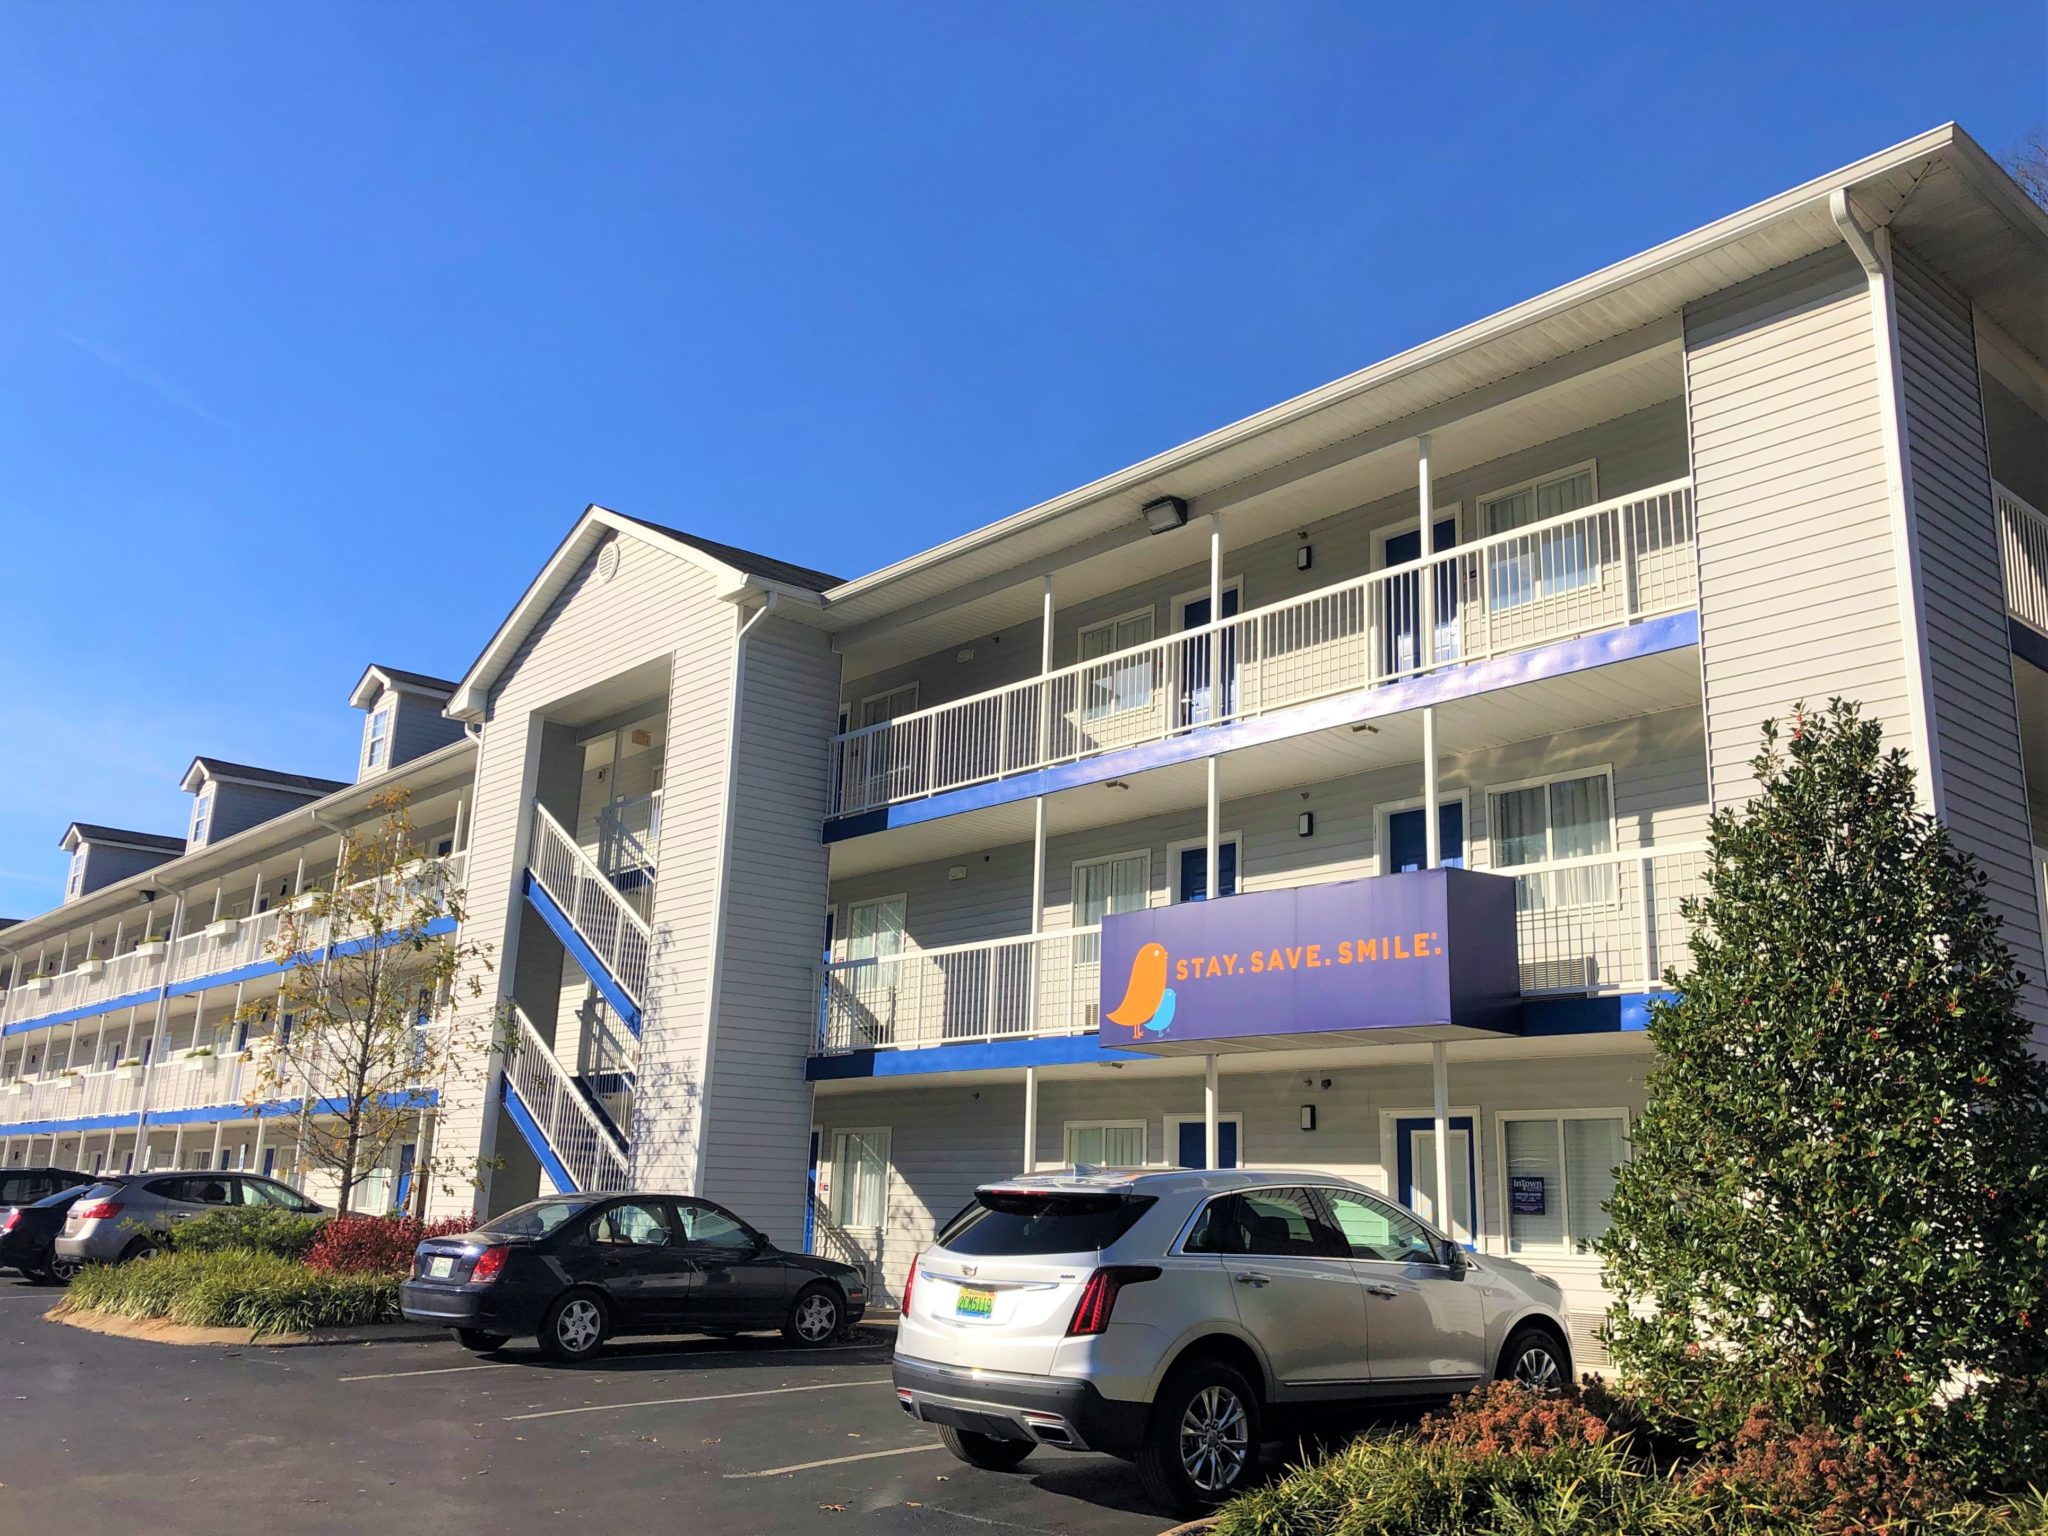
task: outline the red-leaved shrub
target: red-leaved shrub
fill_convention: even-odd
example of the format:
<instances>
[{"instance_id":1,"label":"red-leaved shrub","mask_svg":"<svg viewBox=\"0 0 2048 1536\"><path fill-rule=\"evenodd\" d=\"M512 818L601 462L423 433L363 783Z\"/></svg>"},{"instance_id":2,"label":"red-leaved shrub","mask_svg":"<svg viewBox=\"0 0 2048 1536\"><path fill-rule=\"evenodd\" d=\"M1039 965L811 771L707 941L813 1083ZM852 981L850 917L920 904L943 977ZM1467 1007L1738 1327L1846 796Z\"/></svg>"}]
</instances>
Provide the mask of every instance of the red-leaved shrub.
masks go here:
<instances>
[{"instance_id":1,"label":"red-leaved shrub","mask_svg":"<svg viewBox=\"0 0 2048 1536\"><path fill-rule=\"evenodd\" d=\"M306 1262L315 1269L338 1273L404 1275L410 1272L416 1246L422 1239L467 1231L473 1224L469 1219L457 1217L423 1224L407 1216L339 1216L326 1223L306 1255Z\"/></svg>"},{"instance_id":2,"label":"red-leaved shrub","mask_svg":"<svg viewBox=\"0 0 2048 1536\"><path fill-rule=\"evenodd\" d=\"M1610 1437L1609 1423L1591 1411L1576 1393L1543 1396L1513 1382L1499 1382L1459 1397L1445 1410L1424 1416L1418 1431L1422 1444L1435 1448L1451 1448L1479 1455L1523 1453L1537 1458L1566 1445L1598 1445Z\"/></svg>"},{"instance_id":3,"label":"red-leaved shrub","mask_svg":"<svg viewBox=\"0 0 2048 1536\"><path fill-rule=\"evenodd\" d=\"M1821 1426L1793 1427L1780 1423L1769 1408L1757 1406L1721 1454L1692 1473L1696 1491L1733 1493L1751 1512L1777 1518L1805 1516L1817 1530L1847 1536L1874 1536L1908 1527L1951 1501L1940 1480L1912 1458L1902 1460L1864 1438L1860 1422L1848 1437Z\"/></svg>"}]
</instances>

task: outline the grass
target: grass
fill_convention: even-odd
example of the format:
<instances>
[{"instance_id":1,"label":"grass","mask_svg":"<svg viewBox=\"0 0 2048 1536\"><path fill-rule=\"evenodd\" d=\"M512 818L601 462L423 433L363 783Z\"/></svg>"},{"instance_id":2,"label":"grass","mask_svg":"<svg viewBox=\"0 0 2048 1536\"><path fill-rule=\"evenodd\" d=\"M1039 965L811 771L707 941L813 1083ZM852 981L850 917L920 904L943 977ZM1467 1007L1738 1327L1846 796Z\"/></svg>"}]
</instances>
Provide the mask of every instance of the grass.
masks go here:
<instances>
[{"instance_id":1,"label":"grass","mask_svg":"<svg viewBox=\"0 0 2048 1536\"><path fill-rule=\"evenodd\" d=\"M76 1277L65 1300L67 1308L121 1317L165 1320L189 1327L247 1328L262 1336L399 1320L396 1278L386 1276L328 1274L276 1254L225 1249L164 1254L116 1266L89 1266Z\"/></svg>"}]
</instances>

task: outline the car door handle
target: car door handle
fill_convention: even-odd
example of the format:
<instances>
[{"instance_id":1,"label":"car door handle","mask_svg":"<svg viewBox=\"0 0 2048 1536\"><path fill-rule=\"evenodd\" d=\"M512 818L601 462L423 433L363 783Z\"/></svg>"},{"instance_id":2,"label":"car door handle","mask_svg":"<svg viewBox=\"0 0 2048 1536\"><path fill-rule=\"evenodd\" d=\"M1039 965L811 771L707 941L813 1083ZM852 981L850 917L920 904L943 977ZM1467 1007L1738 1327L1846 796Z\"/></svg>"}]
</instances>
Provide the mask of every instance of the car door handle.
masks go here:
<instances>
[{"instance_id":1,"label":"car door handle","mask_svg":"<svg viewBox=\"0 0 2048 1536\"><path fill-rule=\"evenodd\" d=\"M1392 1299L1398 1297L1399 1291L1392 1287L1379 1284L1370 1284L1365 1287L1367 1293L1381 1298Z\"/></svg>"},{"instance_id":2,"label":"car door handle","mask_svg":"<svg viewBox=\"0 0 2048 1536\"><path fill-rule=\"evenodd\" d=\"M1235 1274L1233 1278L1238 1284L1256 1287L1262 1287L1268 1284L1270 1280L1270 1276L1257 1272L1247 1271Z\"/></svg>"}]
</instances>

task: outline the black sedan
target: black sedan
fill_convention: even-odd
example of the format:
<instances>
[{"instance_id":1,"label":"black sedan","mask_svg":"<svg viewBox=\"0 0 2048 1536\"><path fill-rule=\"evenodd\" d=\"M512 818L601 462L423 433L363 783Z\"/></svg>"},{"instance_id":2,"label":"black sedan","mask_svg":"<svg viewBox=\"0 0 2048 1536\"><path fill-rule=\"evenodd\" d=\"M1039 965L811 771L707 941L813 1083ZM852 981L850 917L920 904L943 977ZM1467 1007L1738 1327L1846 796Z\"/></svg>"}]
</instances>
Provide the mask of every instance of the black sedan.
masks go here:
<instances>
[{"instance_id":1,"label":"black sedan","mask_svg":"<svg viewBox=\"0 0 2048 1536\"><path fill-rule=\"evenodd\" d=\"M610 1337L638 1333L700 1332L721 1335L778 1328L791 1343L805 1347L825 1346L862 1317L866 1301L863 1275L852 1266L815 1256L783 1251L732 1213L710 1202L690 1196L639 1193L607 1196L577 1194L537 1200L492 1218L470 1233L427 1239L416 1250L413 1273L400 1287L401 1313L410 1321L452 1327L466 1348L488 1353L518 1335L534 1335L547 1355L566 1362L587 1359Z\"/></svg>"},{"instance_id":2,"label":"black sedan","mask_svg":"<svg viewBox=\"0 0 2048 1536\"><path fill-rule=\"evenodd\" d=\"M55 1254L54 1242L73 1203L91 1187L90 1179L30 1203L0 1209L0 1267L14 1267L38 1284L68 1283L80 1266L77 1261Z\"/></svg>"}]
</instances>

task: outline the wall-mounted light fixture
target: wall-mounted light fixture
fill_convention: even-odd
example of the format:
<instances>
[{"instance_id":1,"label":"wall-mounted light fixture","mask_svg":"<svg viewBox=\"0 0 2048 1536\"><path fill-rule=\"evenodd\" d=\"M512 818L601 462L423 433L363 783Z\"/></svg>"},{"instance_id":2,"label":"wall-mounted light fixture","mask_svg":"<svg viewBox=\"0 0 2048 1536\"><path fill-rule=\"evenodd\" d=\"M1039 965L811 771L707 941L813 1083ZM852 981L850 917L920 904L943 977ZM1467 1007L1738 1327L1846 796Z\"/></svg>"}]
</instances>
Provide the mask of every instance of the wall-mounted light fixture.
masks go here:
<instances>
[{"instance_id":1,"label":"wall-mounted light fixture","mask_svg":"<svg viewBox=\"0 0 2048 1536\"><path fill-rule=\"evenodd\" d=\"M1298 814L1297 825L1297 835L1304 838L1312 836L1314 831L1314 813L1310 811L1304 811Z\"/></svg>"},{"instance_id":2,"label":"wall-mounted light fixture","mask_svg":"<svg viewBox=\"0 0 2048 1536\"><path fill-rule=\"evenodd\" d=\"M1300 1129L1304 1132L1314 1132L1317 1128L1317 1106L1313 1104L1303 1104L1300 1108Z\"/></svg>"},{"instance_id":3,"label":"wall-mounted light fixture","mask_svg":"<svg viewBox=\"0 0 2048 1536\"><path fill-rule=\"evenodd\" d=\"M1179 497L1167 496L1148 503L1141 510L1149 533L1156 535L1170 531L1185 525L1188 518L1188 508L1185 500Z\"/></svg>"},{"instance_id":4,"label":"wall-mounted light fixture","mask_svg":"<svg viewBox=\"0 0 2048 1536\"><path fill-rule=\"evenodd\" d=\"M1304 541L1298 546L1295 557L1296 568L1300 571L1307 571L1311 569L1313 564L1313 546Z\"/></svg>"}]
</instances>

